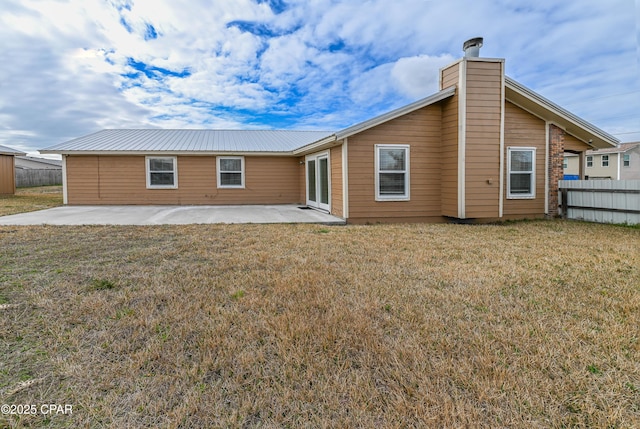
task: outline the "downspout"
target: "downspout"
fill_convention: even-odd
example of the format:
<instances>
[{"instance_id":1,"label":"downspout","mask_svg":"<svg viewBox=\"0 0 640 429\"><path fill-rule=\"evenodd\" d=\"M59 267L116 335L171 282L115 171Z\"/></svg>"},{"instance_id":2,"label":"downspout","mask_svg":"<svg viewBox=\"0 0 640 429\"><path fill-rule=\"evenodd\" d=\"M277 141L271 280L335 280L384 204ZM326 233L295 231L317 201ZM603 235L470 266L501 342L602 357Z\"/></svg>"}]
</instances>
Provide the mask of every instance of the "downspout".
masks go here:
<instances>
[{"instance_id":1,"label":"downspout","mask_svg":"<svg viewBox=\"0 0 640 429\"><path fill-rule=\"evenodd\" d=\"M500 129L500 138L499 147L500 154L499 169L499 218L503 218L504 202L504 177L505 147L505 99L506 95L505 86L505 63L501 62L501 106Z\"/></svg>"},{"instance_id":2,"label":"downspout","mask_svg":"<svg viewBox=\"0 0 640 429\"><path fill-rule=\"evenodd\" d=\"M67 173L67 155L62 155L62 173L63 195L63 203L64 205L68 205L68 194Z\"/></svg>"}]
</instances>

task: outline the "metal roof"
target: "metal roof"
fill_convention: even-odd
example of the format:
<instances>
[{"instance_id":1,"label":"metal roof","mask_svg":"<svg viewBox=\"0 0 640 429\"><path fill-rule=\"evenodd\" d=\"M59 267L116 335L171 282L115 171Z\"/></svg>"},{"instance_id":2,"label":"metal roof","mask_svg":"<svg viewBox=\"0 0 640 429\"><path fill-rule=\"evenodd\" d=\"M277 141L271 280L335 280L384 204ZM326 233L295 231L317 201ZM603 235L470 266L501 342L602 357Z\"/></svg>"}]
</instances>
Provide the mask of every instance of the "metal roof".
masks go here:
<instances>
[{"instance_id":1,"label":"metal roof","mask_svg":"<svg viewBox=\"0 0 640 429\"><path fill-rule=\"evenodd\" d=\"M0 145L0 155L26 155L26 153L10 148L6 146Z\"/></svg>"},{"instance_id":2,"label":"metal roof","mask_svg":"<svg viewBox=\"0 0 640 429\"><path fill-rule=\"evenodd\" d=\"M180 153L184 152L195 153L286 153L334 134L330 131L299 131L277 130L201 130L183 129L179 130L163 129L107 129L41 150L40 153L124 153L159 153L163 152Z\"/></svg>"}]
</instances>

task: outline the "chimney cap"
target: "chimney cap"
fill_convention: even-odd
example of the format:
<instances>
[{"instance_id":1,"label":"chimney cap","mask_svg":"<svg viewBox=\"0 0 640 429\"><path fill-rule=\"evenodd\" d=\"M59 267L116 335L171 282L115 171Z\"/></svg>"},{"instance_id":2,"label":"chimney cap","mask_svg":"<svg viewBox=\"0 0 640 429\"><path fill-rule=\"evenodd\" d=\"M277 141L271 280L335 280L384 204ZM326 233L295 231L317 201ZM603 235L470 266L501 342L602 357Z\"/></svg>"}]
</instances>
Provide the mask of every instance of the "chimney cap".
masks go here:
<instances>
[{"instance_id":1,"label":"chimney cap","mask_svg":"<svg viewBox=\"0 0 640 429\"><path fill-rule=\"evenodd\" d=\"M463 47L464 52L466 57L478 57L480 48L483 46L483 37L477 37L468 40L464 42Z\"/></svg>"}]
</instances>

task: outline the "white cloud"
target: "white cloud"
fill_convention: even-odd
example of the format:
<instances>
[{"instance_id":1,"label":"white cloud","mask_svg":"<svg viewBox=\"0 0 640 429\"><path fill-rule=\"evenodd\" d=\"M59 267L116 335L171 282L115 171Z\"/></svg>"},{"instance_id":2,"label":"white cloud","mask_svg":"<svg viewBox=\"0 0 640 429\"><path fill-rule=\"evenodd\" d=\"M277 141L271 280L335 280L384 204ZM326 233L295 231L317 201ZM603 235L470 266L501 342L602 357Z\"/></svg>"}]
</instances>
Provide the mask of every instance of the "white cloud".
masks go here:
<instances>
[{"instance_id":1,"label":"white cloud","mask_svg":"<svg viewBox=\"0 0 640 429\"><path fill-rule=\"evenodd\" d=\"M438 69L462 56L462 42L470 37L485 36L482 56L505 58L508 75L611 132L640 131L640 98L638 94L638 42L633 1L567 0L485 0L480 2L408 0L356 0L345 2L330 0L289 0L284 10L273 11L267 3L253 0L172 2L164 0L4 0L0 6L0 64L0 144L30 149L40 148L107 127L211 127L242 128L299 127L330 130L344 127L437 91ZM640 135L620 134L627 137L640 139Z\"/></svg>"}]
</instances>

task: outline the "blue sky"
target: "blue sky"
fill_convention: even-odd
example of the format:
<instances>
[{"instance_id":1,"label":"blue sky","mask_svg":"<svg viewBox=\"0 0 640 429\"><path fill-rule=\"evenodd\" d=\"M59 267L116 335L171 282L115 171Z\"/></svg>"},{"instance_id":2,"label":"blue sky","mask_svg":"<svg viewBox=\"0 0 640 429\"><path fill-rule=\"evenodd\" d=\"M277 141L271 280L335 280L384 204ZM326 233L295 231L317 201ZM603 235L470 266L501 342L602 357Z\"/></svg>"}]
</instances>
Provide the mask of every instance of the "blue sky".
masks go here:
<instances>
[{"instance_id":1,"label":"blue sky","mask_svg":"<svg viewBox=\"0 0 640 429\"><path fill-rule=\"evenodd\" d=\"M2 0L0 7L0 144L31 152L106 128L186 128L338 130L437 92L438 69L462 57L462 42L473 37L485 37L481 56L506 59L507 75L624 141L640 141L640 5L633 0L393 0L191 0L187 2L157 0Z\"/></svg>"}]
</instances>

